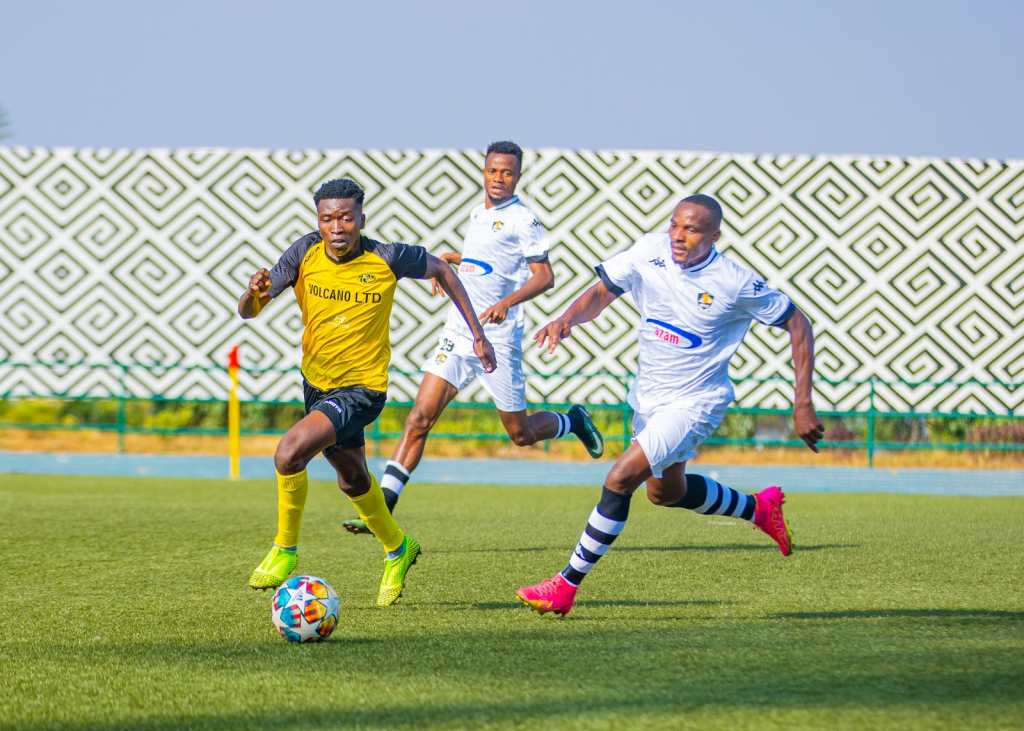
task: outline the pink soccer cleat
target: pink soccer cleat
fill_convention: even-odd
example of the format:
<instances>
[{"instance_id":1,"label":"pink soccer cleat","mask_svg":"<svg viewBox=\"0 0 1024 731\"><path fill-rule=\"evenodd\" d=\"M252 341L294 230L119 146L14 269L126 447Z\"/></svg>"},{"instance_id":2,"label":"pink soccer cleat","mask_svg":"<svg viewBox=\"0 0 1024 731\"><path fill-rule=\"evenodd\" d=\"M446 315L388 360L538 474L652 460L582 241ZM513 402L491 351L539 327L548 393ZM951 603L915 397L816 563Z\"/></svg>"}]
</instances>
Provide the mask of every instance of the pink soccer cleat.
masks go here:
<instances>
[{"instance_id":1,"label":"pink soccer cleat","mask_svg":"<svg viewBox=\"0 0 1024 731\"><path fill-rule=\"evenodd\" d=\"M516 596L530 608L542 614L550 612L554 612L564 617L572 608L578 587L571 584L560 573L536 585L522 588L517 591Z\"/></svg>"},{"instance_id":2,"label":"pink soccer cleat","mask_svg":"<svg viewBox=\"0 0 1024 731\"><path fill-rule=\"evenodd\" d=\"M783 505L785 501L785 496L782 490L776 486L772 486L754 494L756 504L753 523L755 527L765 533L777 543L783 556L789 556L793 551L792 538L792 533L787 524L783 512Z\"/></svg>"}]
</instances>

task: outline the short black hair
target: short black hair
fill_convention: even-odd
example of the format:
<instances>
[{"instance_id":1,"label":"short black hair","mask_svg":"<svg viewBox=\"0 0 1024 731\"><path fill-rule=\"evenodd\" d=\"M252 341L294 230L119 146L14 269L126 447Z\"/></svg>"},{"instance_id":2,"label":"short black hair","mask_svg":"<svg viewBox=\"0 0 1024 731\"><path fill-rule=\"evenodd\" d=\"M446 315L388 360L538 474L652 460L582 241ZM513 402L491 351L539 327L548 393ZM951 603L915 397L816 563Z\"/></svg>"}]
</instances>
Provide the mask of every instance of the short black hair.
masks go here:
<instances>
[{"instance_id":1,"label":"short black hair","mask_svg":"<svg viewBox=\"0 0 1024 731\"><path fill-rule=\"evenodd\" d=\"M519 171L522 172L523 151L515 142L507 141L501 141L493 142L487 147L485 158L491 154L512 155L516 157L518 163Z\"/></svg>"},{"instance_id":2,"label":"short black hair","mask_svg":"<svg viewBox=\"0 0 1024 731\"><path fill-rule=\"evenodd\" d=\"M322 184L314 195L314 204L318 205L320 201L326 199L330 200L335 199L354 199L357 204L361 207L364 200L365 193L362 187L354 181L348 178L330 180Z\"/></svg>"},{"instance_id":3,"label":"short black hair","mask_svg":"<svg viewBox=\"0 0 1024 731\"><path fill-rule=\"evenodd\" d=\"M682 203L689 203L704 208L712 217L716 228L720 228L723 216L723 210L719 202L712 197L704 194L694 194L683 199Z\"/></svg>"}]
</instances>

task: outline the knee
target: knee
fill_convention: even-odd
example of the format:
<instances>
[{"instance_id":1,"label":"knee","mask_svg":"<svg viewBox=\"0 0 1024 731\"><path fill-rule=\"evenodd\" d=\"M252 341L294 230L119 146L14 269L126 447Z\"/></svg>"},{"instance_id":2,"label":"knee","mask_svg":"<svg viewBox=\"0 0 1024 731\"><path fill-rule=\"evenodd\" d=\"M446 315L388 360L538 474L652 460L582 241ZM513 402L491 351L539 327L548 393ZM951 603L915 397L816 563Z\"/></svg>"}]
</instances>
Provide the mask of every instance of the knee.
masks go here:
<instances>
[{"instance_id":1,"label":"knee","mask_svg":"<svg viewBox=\"0 0 1024 731\"><path fill-rule=\"evenodd\" d=\"M609 489L616 492L626 493L630 492L636 487L628 474L624 471L613 466L606 478L604 485Z\"/></svg>"},{"instance_id":2,"label":"knee","mask_svg":"<svg viewBox=\"0 0 1024 731\"><path fill-rule=\"evenodd\" d=\"M291 440L283 439L278 445L274 457L275 466L279 474L284 475L291 475L302 471L306 466L308 460L300 448L298 444Z\"/></svg>"}]
</instances>

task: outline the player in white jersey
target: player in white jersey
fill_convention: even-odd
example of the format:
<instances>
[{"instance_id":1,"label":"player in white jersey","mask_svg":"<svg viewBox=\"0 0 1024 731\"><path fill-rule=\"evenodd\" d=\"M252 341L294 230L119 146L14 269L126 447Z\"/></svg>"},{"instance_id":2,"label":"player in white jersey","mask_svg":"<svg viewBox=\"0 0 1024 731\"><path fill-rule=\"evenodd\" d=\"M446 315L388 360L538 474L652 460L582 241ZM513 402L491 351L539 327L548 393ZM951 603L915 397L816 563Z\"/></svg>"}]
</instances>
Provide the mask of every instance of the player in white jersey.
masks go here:
<instances>
[{"instance_id":1,"label":"player in white jersey","mask_svg":"<svg viewBox=\"0 0 1024 731\"><path fill-rule=\"evenodd\" d=\"M684 199L674 210L668 233L647 234L632 247L596 267L601 280L575 301L560 318L545 326L535 335L539 348L547 342L550 353L575 325L594 319L618 297L630 291L640 313L638 373L627 398L634 411L632 442L607 475L600 501L592 513L566 568L541 584L520 589L516 596L534 610L565 615L572 607L578 585L625 527L632 493L645 482L649 501L660 506L686 508L702 514L724 515L748 521L774 539L785 557L792 551L792 536L782 511L784 494L777 486L746 495L703 476L685 474L685 463L696 455L696 448L718 428L734 395L727 369L752 320L786 329L790 334L796 378L794 405L795 430L814 452L824 430L812 405L813 335L808 318L783 294L768 286L761 277L727 259L713 247L720 235L722 208L712 197L697 194Z\"/></svg>"},{"instance_id":2,"label":"player in white jersey","mask_svg":"<svg viewBox=\"0 0 1024 731\"><path fill-rule=\"evenodd\" d=\"M444 253L440 258L458 268L459 277L495 351L498 367L488 374L474 352L472 334L456 309L451 309L435 350L422 367L425 374L394 454L387 464L381 482L388 508L393 511L401 493L421 459L429 432L450 402L477 377L491 397L510 439L518 446L528 446L547 439L556 439L571 434L579 438L593 458L601 457L604 440L584 407L575 404L565 414L543 411L528 416L522 358L524 316L522 303L553 287L554 275L548 259L549 239L539 220L514 194L521 174L522 150L513 142L492 143L487 149L484 167L485 201L472 210L462 252ZM345 529L353 533L367 532L361 520L344 521ZM434 294L443 291L435 285Z\"/></svg>"}]
</instances>

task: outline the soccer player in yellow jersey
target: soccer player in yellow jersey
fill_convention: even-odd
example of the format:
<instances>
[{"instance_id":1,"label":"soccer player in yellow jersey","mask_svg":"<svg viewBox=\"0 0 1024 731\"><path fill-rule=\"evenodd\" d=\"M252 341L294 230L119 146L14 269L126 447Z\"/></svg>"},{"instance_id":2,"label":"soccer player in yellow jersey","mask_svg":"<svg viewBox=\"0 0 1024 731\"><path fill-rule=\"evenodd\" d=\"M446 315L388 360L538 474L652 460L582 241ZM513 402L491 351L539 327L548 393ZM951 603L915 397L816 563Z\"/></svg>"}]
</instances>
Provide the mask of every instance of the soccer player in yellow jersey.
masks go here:
<instances>
[{"instance_id":1,"label":"soccer player in yellow jersey","mask_svg":"<svg viewBox=\"0 0 1024 731\"><path fill-rule=\"evenodd\" d=\"M304 322L302 371L306 415L282 437L275 454L278 489L278 531L273 547L248 580L254 590L278 587L296 566L298 536L307 493L307 464L320 450L336 470L339 485L386 552L385 569L376 604L390 606L401 594L407 572L421 551L417 541L403 533L389 512L379 483L368 470L365 459L363 429L379 416L385 403L390 356L389 323L394 294L399 278L436 279L460 310L474 336L474 349L488 373L496 368L494 351L484 334L464 288L450 266L418 246L377 242L362 235L364 190L351 179L337 179L323 184L314 196L319 229L293 243L269 272L263 268L253 275L237 309L244 319L254 318L274 298L293 286Z\"/></svg>"}]
</instances>

